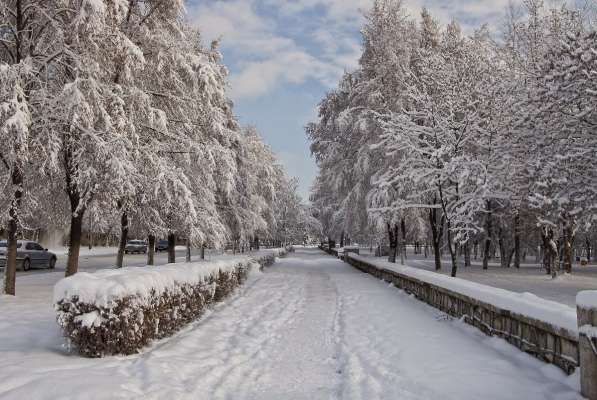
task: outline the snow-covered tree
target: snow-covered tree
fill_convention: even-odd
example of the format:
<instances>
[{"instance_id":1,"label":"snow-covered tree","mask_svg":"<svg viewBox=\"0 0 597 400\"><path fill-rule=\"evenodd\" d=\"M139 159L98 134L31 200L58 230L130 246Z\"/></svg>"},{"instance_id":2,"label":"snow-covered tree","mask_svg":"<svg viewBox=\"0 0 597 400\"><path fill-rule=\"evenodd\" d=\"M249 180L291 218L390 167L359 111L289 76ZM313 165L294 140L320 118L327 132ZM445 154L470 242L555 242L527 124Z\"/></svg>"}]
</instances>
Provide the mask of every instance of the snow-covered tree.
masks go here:
<instances>
[{"instance_id":1,"label":"snow-covered tree","mask_svg":"<svg viewBox=\"0 0 597 400\"><path fill-rule=\"evenodd\" d=\"M594 35L581 10L564 7L550 9L540 0L525 0L523 13L518 14L514 5L508 8L503 41L496 41L485 25L468 36L464 35L455 21L442 28L424 8L418 27L402 9L400 1L375 1L365 24L363 53L358 70L345 74L336 90L329 93L321 103L319 121L306 128L321 171L311 196L326 234L336 237L345 231L352 235L356 229L348 223L365 208L374 223L373 232L382 228L388 232L392 261L399 238L429 236L434 246L437 270L441 268L441 247L447 244L452 260L452 276L457 272L457 246L464 249L466 265L470 265L471 240L476 250L479 238L484 238L483 263L486 270L491 253L499 249L502 267L520 266L522 241L533 245L532 226L538 224L542 233L546 257L544 262L549 270L562 253L568 272L572 263L572 249L577 228L589 232L594 208L594 160L590 157L595 147L590 133L594 128ZM429 221L428 235L420 233L422 220ZM364 189L368 193L365 204L359 200ZM411 224L417 229L401 229Z\"/></svg>"},{"instance_id":2,"label":"snow-covered tree","mask_svg":"<svg viewBox=\"0 0 597 400\"><path fill-rule=\"evenodd\" d=\"M44 88L47 83L48 74L58 54L59 49L54 39L57 14L54 2L45 0L8 0L0 3L0 131L5 144L0 151L0 176L2 187L0 198L0 221L6 228L8 238L7 249L7 261L3 291L8 294L15 295L16 247L17 235L23 224L25 218L36 208L35 197L40 192L29 190L34 182L39 184L39 166L36 151L40 150L38 146L40 132L36 116L42 112L40 106Z\"/></svg>"}]
</instances>

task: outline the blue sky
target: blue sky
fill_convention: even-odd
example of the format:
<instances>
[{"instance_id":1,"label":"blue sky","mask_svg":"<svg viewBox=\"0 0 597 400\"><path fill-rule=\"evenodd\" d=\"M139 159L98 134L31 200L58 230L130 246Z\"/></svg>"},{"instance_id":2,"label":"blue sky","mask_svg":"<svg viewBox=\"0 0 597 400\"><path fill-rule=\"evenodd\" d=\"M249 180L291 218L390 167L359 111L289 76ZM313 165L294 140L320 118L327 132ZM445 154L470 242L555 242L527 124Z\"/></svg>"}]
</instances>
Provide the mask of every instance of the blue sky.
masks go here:
<instances>
[{"instance_id":1,"label":"blue sky","mask_svg":"<svg viewBox=\"0 0 597 400\"><path fill-rule=\"evenodd\" d=\"M301 183L301 194L307 199L310 186L318 170L310 156L308 143L303 126L316 118L318 101L335 85L344 71L356 68L361 50L360 28L363 21L363 12L369 8L374 0L186 0L189 17L201 30L206 43L221 37L221 50L230 72L230 95L235 103L235 112L242 124L251 124L257 127L266 141L274 150L290 175L298 177ZM409 0L404 3L412 15L417 15L424 4L442 23L456 17L467 32L480 21L488 21L497 26L509 0Z\"/></svg>"}]
</instances>

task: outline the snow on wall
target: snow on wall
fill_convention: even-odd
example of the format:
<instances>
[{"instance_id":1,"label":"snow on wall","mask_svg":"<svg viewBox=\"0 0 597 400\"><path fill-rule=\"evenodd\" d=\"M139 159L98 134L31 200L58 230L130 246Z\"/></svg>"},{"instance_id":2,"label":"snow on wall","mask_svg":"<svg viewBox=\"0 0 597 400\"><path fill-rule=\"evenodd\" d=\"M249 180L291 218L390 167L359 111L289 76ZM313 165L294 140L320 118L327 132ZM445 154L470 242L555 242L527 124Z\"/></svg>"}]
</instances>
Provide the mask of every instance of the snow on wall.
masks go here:
<instances>
[{"instance_id":1,"label":"snow on wall","mask_svg":"<svg viewBox=\"0 0 597 400\"><path fill-rule=\"evenodd\" d=\"M582 291L577 294L576 302L578 306L588 309L592 309L597 310L597 289L592 291Z\"/></svg>"},{"instance_id":2,"label":"snow on wall","mask_svg":"<svg viewBox=\"0 0 597 400\"><path fill-rule=\"evenodd\" d=\"M488 286L458 278L453 278L432 272L411 267L398 265L383 260L367 258L350 253L349 257L374 265L379 268L386 269L429 283L492 305L496 307L529 317L569 331L572 336L578 337L577 313L575 309L560 303L544 299L529 293L517 293L503 289Z\"/></svg>"},{"instance_id":3,"label":"snow on wall","mask_svg":"<svg viewBox=\"0 0 597 400\"><path fill-rule=\"evenodd\" d=\"M580 364L579 349L579 330L577 326L575 309L561 304L547 301L532 295L515 293L418 269L396 265L382 260L374 260L356 255L347 255L344 260L358 269L388 282L432 306L473 326L490 336L498 336L527 353L545 362L556 365L568 374L573 374Z\"/></svg>"}]
</instances>

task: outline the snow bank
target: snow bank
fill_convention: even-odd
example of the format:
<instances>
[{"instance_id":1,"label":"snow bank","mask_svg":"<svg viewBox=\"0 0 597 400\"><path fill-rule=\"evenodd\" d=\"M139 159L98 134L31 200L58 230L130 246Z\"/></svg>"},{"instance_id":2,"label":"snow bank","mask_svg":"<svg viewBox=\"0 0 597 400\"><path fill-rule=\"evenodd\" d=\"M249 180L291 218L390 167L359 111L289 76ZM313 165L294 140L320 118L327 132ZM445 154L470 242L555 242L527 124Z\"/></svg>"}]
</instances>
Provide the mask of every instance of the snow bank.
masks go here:
<instances>
[{"instance_id":1,"label":"snow bank","mask_svg":"<svg viewBox=\"0 0 597 400\"><path fill-rule=\"evenodd\" d=\"M54 303L58 303L62 300L76 298L79 302L96 305L98 307L110 307L115 301L134 295L138 300L150 297L155 293L160 293L177 290L182 284L196 285L204 282L211 277L217 276L219 272L231 273L239 266L247 266L250 262L249 258L190 263L184 264L170 264L156 267L136 268L128 268L104 270L94 273L78 273L71 277L63 279L56 284L54 290Z\"/></svg>"},{"instance_id":2,"label":"snow bank","mask_svg":"<svg viewBox=\"0 0 597 400\"><path fill-rule=\"evenodd\" d=\"M397 265L381 260L376 260L351 254L349 257L374 265L379 268L397 272L424 282L438 286L492 305L498 308L526 316L569 331L572 336L578 336L578 328L576 310L564 304L544 299L530 293L518 293L473 282L411 267Z\"/></svg>"},{"instance_id":3,"label":"snow bank","mask_svg":"<svg viewBox=\"0 0 597 400\"><path fill-rule=\"evenodd\" d=\"M95 256L103 256L116 255L118 251L118 247L94 247L90 250L85 246L80 247L80 257ZM56 248L50 248L49 251L59 256L64 256L68 255L69 248L65 247L60 247Z\"/></svg>"},{"instance_id":4,"label":"snow bank","mask_svg":"<svg viewBox=\"0 0 597 400\"><path fill-rule=\"evenodd\" d=\"M134 354L155 339L167 337L200 316L211 303L218 302L233 292L235 288L245 281L250 270L272 264L278 256L285 254L285 250L266 251L257 259L245 256L222 260L181 264L172 264L155 267L104 270L94 273L80 273L60 281L54 286L54 302L58 315L57 320L69 342L83 355L90 357L118 354Z\"/></svg>"},{"instance_id":5,"label":"snow bank","mask_svg":"<svg viewBox=\"0 0 597 400\"><path fill-rule=\"evenodd\" d=\"M559 303L548 301L527 293L520 294L424 270L393 264L388 262L349 254L346 261L362 271L389 282L420 300L478 329L488 335L501 337L511 344L545 362L556 365L568 374L572 374L580 364L579 355L579 333L575 309Z\"/></svg>"},{"instance_id":6,"label":"snow bank","mask_svg":"<svg viewBox=\"0 0 597 400\"><path fill-rule=\"evenodd\" d=\"M336 249L336 250L338 254L339 255L343 254L342 255L346 252L356 252L358 255L360 248L356 246L346 246Z\"/></svg>"},{"instance_id":7,"label":"snow bank","mask_svg":"<svg viewBox=\"0 0 597 400\"><path fill-rule=\"evenodd\" d=\"M587 309L593 309L597 310L597 290L592 291L583 291L578 293L576 300L577 305Z\"/></svg>"}]
</instances>

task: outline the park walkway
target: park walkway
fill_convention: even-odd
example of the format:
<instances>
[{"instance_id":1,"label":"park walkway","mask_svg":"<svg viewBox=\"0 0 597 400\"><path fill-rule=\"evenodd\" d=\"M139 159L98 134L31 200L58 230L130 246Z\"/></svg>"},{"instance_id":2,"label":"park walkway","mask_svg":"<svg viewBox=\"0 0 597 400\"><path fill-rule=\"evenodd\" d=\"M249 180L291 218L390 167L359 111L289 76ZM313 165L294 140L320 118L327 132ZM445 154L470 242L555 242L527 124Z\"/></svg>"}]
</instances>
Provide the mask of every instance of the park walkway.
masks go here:
<instances>
[{"instance_id":1,"label":"park walkway","mask_svg":"<svg viewBox=\"0 0 597 400\"><path fill-rule=\"evenodd\" d=\"M346 264L315 249L299 249L262 273L256 272L238 293L197 322L174 337L156 344L141 355L93 360L83 359L48 346L34 347L24 354L6 353L0 364L3 376L0 386L0 398L71 399L299 399L315 400L320 399L440 399L444 400L485 399L579 399L572 378L566 378L557 368L542 363L520 352L499 339L486 337L469 327L452 320L385 283L358 272Z\"/></svg>"}]
</instances>

